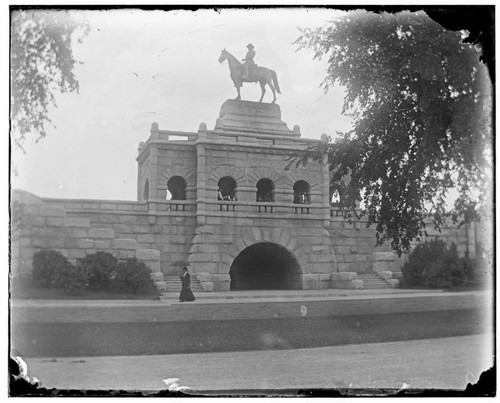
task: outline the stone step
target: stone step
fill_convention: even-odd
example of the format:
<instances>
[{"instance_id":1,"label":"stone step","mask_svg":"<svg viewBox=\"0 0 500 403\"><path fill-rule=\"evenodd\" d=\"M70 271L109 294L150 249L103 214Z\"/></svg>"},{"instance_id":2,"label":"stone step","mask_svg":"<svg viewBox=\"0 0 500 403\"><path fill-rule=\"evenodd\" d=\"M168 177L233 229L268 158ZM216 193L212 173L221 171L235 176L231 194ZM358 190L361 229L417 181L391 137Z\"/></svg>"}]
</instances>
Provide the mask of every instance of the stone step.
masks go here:
<instances>
[{"instance_id":1,"label":"stone step","mask_svg":"<svg viewBox=\"0 0 500 403\"><path fill-rule=\"evenodd\" d=\"M181 279L177 276L164 276L164 281L166 285L166 291L169 292L180 292L182 287L182 283ZM197 279L193 277L191 277L191 289L194 293L199 292L203 292L203 289L201 285Z\"/></svg>"},{"instance_id":2,"label":"stone step","mask_svg":"<svg viewBox=\"0 0 500 403\"><path fill-rule=\"evenodd\" d=\"M362 274L358 274L357 278L363 281L363 288L366 289L379 289L392 288L392 286L387 282L376 274L368 273L364 273Z\"/></svg>"}]
</instances>

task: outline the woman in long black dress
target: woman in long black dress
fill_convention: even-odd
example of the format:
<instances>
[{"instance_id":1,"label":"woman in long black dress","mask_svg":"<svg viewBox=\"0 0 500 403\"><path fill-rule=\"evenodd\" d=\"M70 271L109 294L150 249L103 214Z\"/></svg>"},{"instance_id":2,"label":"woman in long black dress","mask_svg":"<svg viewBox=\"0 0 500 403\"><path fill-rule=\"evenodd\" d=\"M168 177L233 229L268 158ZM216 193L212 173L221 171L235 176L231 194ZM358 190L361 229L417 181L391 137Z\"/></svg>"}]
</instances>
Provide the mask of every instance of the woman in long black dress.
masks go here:
<instances>
[{"instance_id":1,"label":"woman in long black dress","mask_svg":"<svg viewBox=\"0 0 500 403\"><path fill-rule=\"evenodd\" d=\"M194 301L196 299L193 294L190 288L190 275L188 271L187 267L183 267L182 270L181 281L182 279L182 287L179 299L180 302L190 301Z\"/></svg>"}]
</instances>

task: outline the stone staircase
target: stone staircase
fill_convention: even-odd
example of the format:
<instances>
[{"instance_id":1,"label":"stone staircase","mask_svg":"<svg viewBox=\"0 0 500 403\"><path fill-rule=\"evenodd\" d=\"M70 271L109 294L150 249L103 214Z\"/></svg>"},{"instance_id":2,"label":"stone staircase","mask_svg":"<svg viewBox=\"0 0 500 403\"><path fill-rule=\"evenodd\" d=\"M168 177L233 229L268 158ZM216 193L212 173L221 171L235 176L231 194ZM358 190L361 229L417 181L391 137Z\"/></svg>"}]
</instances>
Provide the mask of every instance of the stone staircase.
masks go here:
<instances>
[{"instance_id":1,"label":"stone staircase","mask_svg":"<svg viewBox=\"0 0 500 403\"><path fill-rule=\"evenodd\" d=\"M363 281L363 289L383 289L392 288L391 284L380 277L377 274L373 273L359 273L356 278Z\"/></svg>"},{"instance_id":2,"label":"stone staircase","mask_svg":"<svg viewBox=\"0 0 500 403\"><path fill-rule=\"evenodd\" d=\"M182 286L182 282L179 276L164 276L164 281L166 285L166 293L180 293ZM198 279L191 275L191 280L190 285L192 290L194 294L204 292L202 287Z\"/></svg>"}]
</instances>

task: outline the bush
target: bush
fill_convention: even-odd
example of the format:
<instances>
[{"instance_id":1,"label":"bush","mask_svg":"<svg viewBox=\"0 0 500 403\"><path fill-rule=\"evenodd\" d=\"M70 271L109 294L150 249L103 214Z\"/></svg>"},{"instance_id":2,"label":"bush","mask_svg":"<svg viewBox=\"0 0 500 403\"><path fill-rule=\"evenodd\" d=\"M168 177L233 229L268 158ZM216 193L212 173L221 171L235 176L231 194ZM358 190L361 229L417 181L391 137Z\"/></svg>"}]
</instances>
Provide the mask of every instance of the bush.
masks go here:
<instances>
[{"instance_id":1,"label":"bush","mask_svg":"<svg viewBox=\"0 0 500 403\"><path fill-rule=\"evenodd\" d=\"M54 250L40 250L34 254L33 261L33 265L32 278L35 285L42 288L52 288L56 287L55 281L56 281L56 274L68 268L71 264L66 257L59 252Z\"/></svg>"},{"instance_id":2,"label":"bush","mask_svg":"<svg viewBox=\"0 0 500 403\"><path fill-rule=\"evenodd\" d=\"M32 278L34 286L44 288L55 288L64 290L64 292L75 295L80 295L86 290L113 291L128 294L138 294L155 295L159 294L152 280L149 268L142 262L135 258L130 258L120 262L112 254L105 252L99 252L87 255L84 259L78 259L76 267L69 262L60 252L52 250L42 250L34 254Z\"/></svg>"},{"instance_id":3,"label":"bush","mask_svg":"<svg viewBox=\"0 0 500 403\"><path fill-rule=\"evenodd\" d=\"M88 288L91 290L110 290L112 281L116 275L118 263L116 257L109 253L105 252L97 252L87 255L85 258L77 260L77 266L84 274L85 272L88 279Z\"/></svg>"},{"instance_id":4,"label":"bush","mask_svg":"<svg viewBox=\"0 0 500 403\"><path fill-rule=\"evenodd\" d=\"M72 265L60 252L52 250L42 250L34 254L33 263L32 279L35 286L42 288L59 288L71 294L81 294L87 285L87 278L86 273Z\"/></svg>"},{"instance_id":5,"label":"bush","mask_svg":"<svg viewBox=\"0 0 500 403\"><path fill-rule=\"evenodd\" d=\"M129 258L118 263L116 275L112 283L113 289L120 292L134 294L158 294L158 292L151 277L151 271L144 263L135 258Z\"/></svg>"},{"instance_id":6,"label":"bush","mask_svg":"<svg viewBox=\"0 0 500 403\"><path fill-rule=\"evenodd\" d=\"M402 272L405 286L424 286L432 288L446 288L469 284L472 278L473 266L472 261L467 257L459 257L455 243L448 248L444 241L436 239L418 245L409 256L409 261L402 267Z\"/></svg>"},{"instance_id":7,"label":"bush","mask_svg":"<svg viewBox=\"0 0 500 403\"><path fill-rule=\"evenodd\" d=\"M88 285L88 279L86 273L79 268L74 266L70 264L69 266L66 266L54 274L54 283L55 287L63 290L67 293L73 295L81 295L87 289Z\"/></svg>"}]
</instances>

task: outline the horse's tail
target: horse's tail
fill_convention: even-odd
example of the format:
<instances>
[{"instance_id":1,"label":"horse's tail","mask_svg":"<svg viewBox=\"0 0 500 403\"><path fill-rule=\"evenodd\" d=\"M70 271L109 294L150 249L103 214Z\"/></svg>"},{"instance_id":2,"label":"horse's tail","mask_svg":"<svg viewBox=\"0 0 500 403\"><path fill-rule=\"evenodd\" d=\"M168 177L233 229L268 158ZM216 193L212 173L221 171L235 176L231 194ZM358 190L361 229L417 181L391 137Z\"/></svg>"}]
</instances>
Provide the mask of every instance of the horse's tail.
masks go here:
<instances>
[{"instance_id":1,"label":"horse's tail","mask_svg":"<svg viewBox=\"0 0 500 403\"><path fill-rule=\"evenodd\" d=\"M279 95L280 93L281 95L281 91L279 86L276 72L273 69L272 72L272 76L273 84L275 87Z\"/></svg>"}]
</instances>

